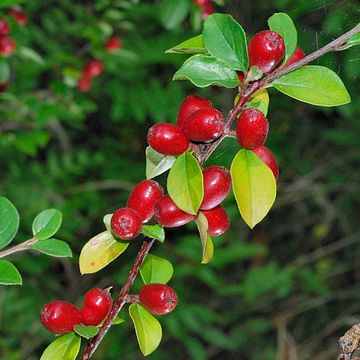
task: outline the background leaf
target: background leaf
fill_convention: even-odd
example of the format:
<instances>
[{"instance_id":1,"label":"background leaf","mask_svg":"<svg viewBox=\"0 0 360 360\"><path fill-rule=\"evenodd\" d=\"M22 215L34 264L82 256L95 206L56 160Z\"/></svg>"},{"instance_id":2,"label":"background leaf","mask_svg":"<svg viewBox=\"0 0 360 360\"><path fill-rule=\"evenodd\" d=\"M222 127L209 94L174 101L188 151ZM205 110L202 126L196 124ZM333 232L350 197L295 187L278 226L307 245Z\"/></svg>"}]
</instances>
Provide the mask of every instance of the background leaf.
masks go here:
<instances>
[{"instance_id":1,"label":"background leaf","mask_svg":"<svg viewBox=\"0 0 360 360\"><path fill-rule=\"evenodd\" d=\"M22 278L16 267L10 262L9 261L0 259L0 284L3 285L22 285Z\"/></svg>"},{"instance_id":2,"label":"background leaf","mask_svg":"<svg viewBox=\"0 0 360 360\"><path fill-rule=\"evenodd\" d=\"M202 255L202 259L201 263L206 264L210 262L213 256L214 250L212 239L210 235L208 233L208 222L204 214L200 211L197 216L196 220L195 221L197 225L198 228L201 241L203 250Z\"/></svg>"},{"instance_id":3,"label":"background leaf","mask_svg":"<svg viewBox=\"0 0 360 360\"><path fill-rule=\"evenodd\" d=\"M349 41L348 39L347 44L349 47L357 45L360 45L360 32L358 32L358 33L349 38ZM360 23L357 24L360 25Z\"/></svg>"},{"instance_id":4,"label":"background leaf","mask_svg":"<svg viewBox=\"0 0 360 360\"><path fill-rule=\"evenodd\" d=\"M160 6L160 12L159 14L162 25L167 29L173 29L177 27L184 20L188 13L190 8L190 4L188 0L163 0Z\"/></svg>"},{"instance_id":5,"label":"background leaf","mask_svg":"<svg viewBox=\"0 0 360 360\"><path fill-rule=\"evenodd\" d=\"M0 82L1 84L5 83L9 80L10 76L10 68L9 64L7 60L2 58L2 60L0 57Z\"/></svg>"},{"instance_id":6,"label":"background leaf","mask_svg":"<svg viewBox=\"0 0 360 360\"><path fill-rule=\"evenodd\" d=\"M162 226L161 226L157 224L155 225L143 225L141 233L153 239L159 240L160 242L164 242L165 238L165 232Z\"/></svg>"},{"instance_id":7,"label":"background leaf","mask_svg":"<svg viewBox=\"0 0 360 360\"><path fill-rule=\"evenodd\" d=\"M42 240L48 239L56 233L60 227L62 222L62 215L60 211L56 209L47 209L38 214L34 220L32 227L33 234L37 239Z\"/></svg>"},{"instance_id":8,"label":"background leaf","mask_svg":"<svg viewBox=\"0 0 360 360\"><path fill-rule=\"evenodd\" d=\"M174 162L176 158L174 156L166 155L161 154L157 152L149 146L146 149L146 178L149 179L153 178L165 172L170 169Z\"/></svg>"},{"instance_id":9,"label":"background leaf","mask_svg":"<svg viewBox=\"0 0 360 360\"><path fill-rule=\"evenodd\" d=\"M72 252L68 244L65 242L61 240L54 239L51 239L47 240L41 240L31 245L31 248L48 255L55 257L72 257Z\"/></svg>"},{"instance_id":10,"label":"background leaf","mask_svg":"<svg viewBox=\"0 0 360 360\"><path fill-rule=\"evenodd\" d=\"M166 53L177 53L190 54L194 54L207 53L207 51L204 46L203 39L203 35L201 34L186 40L175 46L167 50Z\"/></svg>"},{"instance_id":11,"label":"background leaf","mask_svg":"<svg viewBox=\"0 0 360 360\"><path fill-rule=\"evenodd\" d=\"M81 343L81 338L72 332L61 336L56 338L45 350L40 359L41 360L75 360L79 352Z\"/></svg>"},{"instance_id":12,"label":"background leaf","mask_svg":"<svg viewBox=\"0 0 360 360\"><path fill-rule=\"evenodd\" d=\"M95 326L89 326L79 325L75 325L74 328L75 332L82 337L87 338L85 339L90 339L95 336L99 332L99 328Z\"/></svg>"},{"instance_id":13,"label":"background leaf","mask_svg":"<svg viewBox=\"0 0 360 360\"><path fill-rule=\"evenodd\" d=\"M17 232L19 227L19 222L20 220L19 215L15 207L8 199L4 197L0 197L0 250L6 246L11 243Z\"/></svg>"},{"instance_id":14,"label":"background leaf","mask_svg":"<svg viewBox=\"0 0 360 360\"><path fill-rule=\"evenodd\" d=\"M166 284L170 280L172 276L174 271L173 266L170 261L160 257L150 254L146 258L143 264L140 269L140 273L143 281L146 284L153 283L157 283Z\"/></svg>"}]
</instances>

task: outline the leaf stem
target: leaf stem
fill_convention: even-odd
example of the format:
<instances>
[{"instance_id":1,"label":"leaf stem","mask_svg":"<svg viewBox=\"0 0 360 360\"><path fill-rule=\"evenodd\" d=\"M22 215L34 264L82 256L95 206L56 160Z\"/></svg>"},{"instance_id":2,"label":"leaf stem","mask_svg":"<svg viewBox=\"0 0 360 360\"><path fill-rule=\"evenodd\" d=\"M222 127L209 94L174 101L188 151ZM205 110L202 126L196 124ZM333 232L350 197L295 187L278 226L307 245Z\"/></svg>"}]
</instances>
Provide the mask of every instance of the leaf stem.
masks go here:
<instances>
[{"instance_id":1,"label":"leaf stem","mask_svg":"<svg viewBox=\"0 0 360 360\"><path fill-rule=\"evenodd\" d=\"M39 240L36 238L31 238L20 244L7 249L0 252L0 258L10 255L17 252L29 250L31 245L37 242Z\"/></svg>"}]
</instances>

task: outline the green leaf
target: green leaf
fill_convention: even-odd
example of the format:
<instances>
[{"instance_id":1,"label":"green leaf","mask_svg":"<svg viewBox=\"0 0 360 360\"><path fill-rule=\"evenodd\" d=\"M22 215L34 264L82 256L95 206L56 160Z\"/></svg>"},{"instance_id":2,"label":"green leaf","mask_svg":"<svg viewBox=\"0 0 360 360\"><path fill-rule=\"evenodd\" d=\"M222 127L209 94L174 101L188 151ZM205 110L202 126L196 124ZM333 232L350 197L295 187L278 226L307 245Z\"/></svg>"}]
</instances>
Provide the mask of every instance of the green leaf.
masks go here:
<instances>
[{"instance_id":1,"label":"green leaf","mask_svg":"<svg viewBox=\"0 0 360 360\"><path fill-rule=\"evenodd\" d=\"M190 80L196 87L206 87L210 85L216 85L228 88L234 88L238 86L239 80L236 71L231 68L223 61L210 56L200 54L190 57L174 75L172 80Z\"/></svg>"},{"instance_id":2,"label":"green leaf","mask_svg":"<svg viewBox=\"0 0 360 360\"><path fill-rule=\"evenodd\" d=\"M8 199L4 197L0 197L0 250L12 242L18 230L20 218L18 213L15 207Z\"/></svg>"},{"instance_id":3,"label":"green leaf","mask_svg":"<svg viewBox=\"0 0 360 360\"><path fill-rule=\"evenodd\" d=\"M351 47L356 45L360 45L360 32L358 32L358 33L349 38L346 44L347 44L347 47ZM360 23L357 24L360 25Z\"/></svg>"},{"instance_id":4,"label":"green leaf","mask_svg":"<svg viewBox=\"0 0 360 360\"><path fill-rule=\"evenodd\" d=\"M175 53L192 54L196 54L207 53L207 51L204 46L203 39L203 35L201 34L186 40L183 42L167 50L166 49L166 53Z\"/></svg>"},{"instance_id":5,"label":"green leaf","mask_svg":"<svg viewBox=\"0 0 360 360\"><path fill-rule=\"evenodd\" d=\"M111 219L113 215L114 214L106 214L103 218L103 222L105 226L107 231L110 232L111 232Z\"/></svg>"},{"instance_id":6,"label":"green leaf","mask_svg":"<svg viewBox=\"0 0 360 360\"><path fill-rule=\"evenodd\" d=\"M271 30L276 32L281 35L284 40L285 44L285 54L283 62L286 63L293 54L296 48L297 44L297 31L293 21L290 16L285 13L276 13L268 19L268 25Z\"/></svg>"},{"instance_id":7,"label":"green leaf","mask_svg":"<svg viewBox=\"0 0 360 360\"><path fill-rule=\"evenodd\" d=\"M45 350L40 359L41 360L75 360L79 352L81 343L81 338L72 332L65 335L56 338Z\"/></svg>"},{"instance_id":8,"label":"green leaf","mask_svg":"<svg viewBox=\"0 0 360 360\"><path fill-rule=\"evenodd\" d=\"M176 159L174 156L166 155L161 154L157 152L149 146L146 149L146 178L149 179L153 178L165 172L171 168Z\"/></svg>"},{"instance_id":9,"label":"green leaf","mask_svg":"<svg viewBox=\"0 0 360 360\"><path fill-rule=\"evenodd\" d=\"M8 61L5 59L0 59L0 84L6 83L9 80L10 76L10 67Z\"/></svg>"},{"instance_id":10,"label":"green leaf","mask_svg":"<svg viewBox=\"0 0 360 360\"><path fill-rule=\"evenodd\" d=\"M153 239L159 240L160 242L164 242L165 238L165 233L164 228L157 224L155 225L143 225L142 230L142 234Z\"/></svg>"},{"instance_id":11,"label":"green leaf","mask_svg":"<svg viewBox=\"0 0 360 360\"><path fill-rule=\"evenodd\" d=\"M29 60L38 64L39 65L44 65L45 61L44 60L37 52L30 48L26 47L22 47L18 48L17 52L21 58L25 60Z\"/></svg>"},{"instance_id":12,"label":"green leaf","mask_svg":"<svg viewBox=\"0 0 360 360\"><path fill-rule=\"evenodd\" d=\"M31 245L31 248L37 250L42 253L55 257L72 257L72 252L69 246L66 242L60 240L54 239L50 239L48 240L41 240Z\"/></svg>"},{"instance_id":13,"label":"green leaf","mask_svg":"<svg viewBox=\"0 0 360 360\"><path fill-rule=\"evenodd\" d=\"M202 258L201 264L206 264L210 262L213 256L214 250L212 239L211 237L208 233L208 223L207 219L204 214L200 211L195 221L197 225L199 232L202 245L203 249Z\"/></svg>"},{"instance_id":14,"label":"green leaf","mask_svg":"<svg viewBox=\"0 0 360 360\"><path fill-rule=\"evenodd\" d=\"M190 4L188 0L164 0L161 4L161 10L159 14L162 25L168 30L178 27L181 23L186 17L189 12L190 8Z\"/></svg>"},{"instance_id":15,"label":"green leaf","mask_svg":"<svg viewBox=\"0 0 360 360\"><path fill-rule=\"evenodd\" d=\"M248 58L246 38L245 32L239 23L233 19L230 15L216 13L207 17L204 23L203 34L205 47L212 56L225 62L233 69L245 71L248 67Z\"/></svg>"},{"instance_id":16,"label":"green leaf","mask_svg":"<svg viewBox=\"0 0 360 360\"><path fill-rule=\"evenodd\" d=\"M252 151L241 149L236 155L233 160L231 167L232 186L236 201L241 215L249 227L252 228L264 218L274 203L276 196L276 182L273 174L269 167Z\"/></svg>"},{"instance_id":17,"label":"green leaf","mask_svg":"<svg viewBox=\"0 0 360 360\"><path fill-rule=\"evenodd\" d=\"M188 152L185 152L178 157L170 170L167 180L167 187L168 193L173 201L179 208L187 213L195 215L198 211L203 199L204 194L202 170L196 158Z\"/></svg>"},{"instance_id":18,"label":"green leaf","mask_svg":"<svg viewBox=\"0 0 360 360\"><path fill-rule=\"evenodd\" d=\"M151 354L159 345L161 341L162 335L162 329L160 324L158 320L139 304L131 304L129 307L129 313L134 324L135 329L138 342L140 348L144 356Z\"/></svg>"},{"instance_id":19,"label":"green leaf","mask_svg":"<svg viewBox=\"0 0 360 360\"><path fill-rule=\"evenodd\" d=\"M246 78L248 82L255 81L255 80L259 80L262 76L263 74L261 70L256 66L251 66L249 70Z\"/></svg>"},{"instance_id":20,"label":"green leaf","mask_svg":"<svg viewBox=\"0 0 360 360\"><path fill-rule=\"evenodd\" d=\"M1 0L0 4L0 8L5 8L9 7L13 5L19 4L25 2L25 0Z\"/></svg>"},{"instance_id":21,"label":"green leaf","mask_svg":"<svg viewBox=\"0 0 360 360\"><path fill-rule=\"evenodd\" d=\"M337 106L349 103L351 101L350 96L343 83L337 74L331 70L322 66L311 65L307 66L304 66L277 79L273 81L272 85L281 92L291 97L303 102L315 105L324 106Z\"/></svg>"},{"instance_id":22,"label":"green leaf","mask_svg":"<svg viewBox=\"0 0 360 360\"><path fill-rule=\"evenodd\" d=\"M260 110L266 116L268 111L269 101L269 96L267 90L262 88L258 90L253 94L249 100L246 105L246 108L254 108Z\"/></svg>"},{"instance_id":23,"label":"green leaf","mask_svg":"<svg viewBox=\"0 0 360 360\"><path fill-rule=\"evenodd\" d=\"M99 333L99 328L95 326L89 326L79 325L75 325L74 327L74 331L79 335L87 339L90 339Z\"/></svg>"},{"instance_id":24,"label":"green leaf","mask_svg":"<svg viewBox=\"0 0 360 360\"><path fill-rule=\"evenodd\" d=\"M16 267L10 262L9 261L0 259L0 284L3 285L22 285L22 278Z\"/></svg>"},{"instance_id":25,"label":"green leaf","mask_svg":"<svg viewBox=\"0 0 360 360\"><path fill-rule=\"evenodd\" d=\"M166 284L170 280L172 276L174 271L173 266L170 261L160 257L150 254L146 258L140 269L140 273L143 281L146 284L155 283Z\"/></svg>"},{"instance_id":26,"label":"green leaf","mask_svg":"<svg viewBox=\"0 0 360 360\"><path fill-rule=\"evenodd\" d=\"M84 246L81 251L79 259L79 265L81 274L87 274L94 273L102 269L124 252L127 248L129 244L128 242L117 242L109 231L105 231L90 239Z\"/></svg>"},{"instance_id":27,"label":"green leaf","mask_svg":"<svg viewBox=\"0 0 360 360\"><path fill-rule=\"evenodd\" d=\"M124 322L125 322L125 320L121 318L118 316L117 316L112 323L112 325L118 325Z\"/></svg>"},{"instance_id":28,"label":"green leaf","mask_svg":"<svg viewBox=\"0 0 360 360\"><path fill-rule=\"evenodd\" d=\"M43 211L37 215L33 222L32 229L34 237L40 240L44 240L49 238L55 234L61 226L62 220L62 214L59 210L55 209L48 209Z\"/></svg>"}]
</instances>

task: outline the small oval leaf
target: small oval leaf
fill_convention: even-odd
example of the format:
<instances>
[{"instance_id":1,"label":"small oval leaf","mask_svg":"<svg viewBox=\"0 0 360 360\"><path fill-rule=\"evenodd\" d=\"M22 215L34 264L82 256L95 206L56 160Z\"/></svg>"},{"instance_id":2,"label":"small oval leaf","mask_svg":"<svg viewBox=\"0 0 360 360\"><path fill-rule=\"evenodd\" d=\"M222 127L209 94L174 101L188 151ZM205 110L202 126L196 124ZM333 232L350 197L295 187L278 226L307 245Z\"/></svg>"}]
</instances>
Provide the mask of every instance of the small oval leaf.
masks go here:
<instances>
[{"instance_id":1,"label":"small oval leaf","mask_svg":"<svg viewBox=\"0 0 360 360\"><path fill-rule=\"evenodd\" d=\"M13 204L5 197L0 197L0 250L12 242L18 230L20 218L17 210Z\"/></svg>"},{"instance_id":2,"label":"small oval leaf","mask_svg":"<svg viewBox=\"0 0 360 360\"><path fill-rule=\"evenodd\" d=\"M68 244L65 242L61 240L54 239L50 239L48 240L41 240L31 245L31 248L36 250L47 255L55 257L72 257L72 252Z\"/></svg>"},{"instance_id":3,"label":"small oval leaf","mask_svg":"<svg viewBox=\"0 0 360 360\"><path fill-rule=\"evenodd\" d=\"M76 325L74 327L74 331L79 335L87 339L90 339L99 333L99 328L95 326Z\"/></svg>"},{"instance_id":4,"label":"small oval leaf","mask_svg":"<svg viewBox=\"0 0 360 360\"><path fill-rule=\"evenodd\" d=\"M165 172L171 168L176 159L174 156L168 155L164 155L157 152L149 146L146 149L146 178L149 179L153 178Z\"/></svg>"},{"instance_id":5,"label":"small oval leaf","mask_svg":"<svg viewBox=\"0 0 360 360\"><path fill-rule=\"evenodd\" d=\"M33 222L32 229L34 237L40 240L44 240L49 238L55 234L61 226L62 220L62 214L59 210L55 209L48 209L43 211L37 215Z\"/></svg>"},{"instance_id":6,"label":"small oval leaf","mask_svg":"<svg viewBox=\"0 0 360 360\"><path fill-rule=\"evenodd\" d=\"M22 278L19 272L15 266L10 262L9 261L0 259L0 284L3 285L22 285Z\"/></svg>"},{"instance_id":7,"label":"small oval leaf","mask_svg":"<svg viewBox=\"0 0 360 360\"><path fill-rule=\"evenodd\" d=\"M174 271L173 266L170 261L160 257L150 254L146 258L140 269L140 273L143 281L146 284L155 283L166 284L170 280L172 276Z\"/></svg>"},{"instance_id":8,"label":"small oval leaf","mask_svg":"<svg viewBox=\"0 0 360 360\"><path fill-rule=\"evenodd\" d=\"M81 274L87 274L94 273L102 269L124 252L128 248L129 243L121 242L117 242L109 231L105 231L90 239L84 246L81 251L79 259L79 265Z\"/></svg>"},{"instance_id":9,"label":"small oval leaf","mask_svg":"<svg viewBox=\"0 0 360 360\"><path fill-rule=\"evenodd\" d=\"M203 199L204 194L203 183L203 176L201 168L196 158L188 152L185 152L178 157L172 167L168 175L167 182L167 190L171 198L180 209L190 214L196 214L198 211Z\"/></svg>"},{"instance_id":10,"label":"small oval leaf","mask_svg":"<svg viewBox=\"0 0 360 360\"><path fill-rule=\"evenodd\" d=\"M252 228L264 218L274 203L276 196L276 182L273 174L267 165L261 161L253 151L241 149L234 158L231 167L232 187L239 210L242 217L249 227Z\"/></svg>"},{"instance_id":11,"label":"small oval leaf","mask_svg":"<svg viewBox=\"0 0 360 360\"><path fill-rule=\"evenodd\" d=\"M165 232L162 226L161 226L157 224L155 225L143 225L141 233L146 236L150 238L155 239L161 242L164 242L165 238Z\"/></svg>"},{"instance_id":12,"label":"small oval leaf","mask_svg":"<svg viewBox=\"0 0 360 360\"><path fill-rule=\"evenodd\" d=\"M162 329L160 324L158 320L139 304L131 304L129 308L129 313L134 325L139 346L144 356L151 354L159 345L161 341L162 335Z\"/></svg>"},{"instance_id":13,"label":"small oval leaf","mask_svg":"<svg viewBox=\"0 0 360 360\"><path fill-rule=\"evenodd\" d=\"M207 53L207 51L204 46L203 41L203 34L196 36L189 39L177 45L172 48L167 50L166 53L175 53L192 54Z\"/></svg>"},{"instance_id":14,"label":"small oval leaf","mask_svg":"<svg viewBox=\"0 0 360 360\"><path fill-rule=\"evenodd\" d=\"M210 262L213 256L214 250L214 248L211 236L208 233L208 222L206 216L200 211L195 221L197 225L199 232L202 245L203 249L202 258L201 264L206 264Z\"/></svg>"},{"instance_id":15,"label":"small oval leaf","mask_svg":"<svg viewBox=\"0 0 360 360\"><path fill-rule=\"evenodd\" d=\"M266 116L268 111L269 101L270 101L268 93L266 89L259 89L253 94L249 100L246 105L247 108L254 108L260 110Z\"/></svg>"},{"instance_id":16,"label":"small oval leaf","mask_svg":"<svg viewBox=\"0 0 360 360\"><path fill-rule=\"evenodd\" d=\"M79 352L81 343L81 338L72 332L65 335L56 338L45 350L40 359L41 360L75 360Z\"/></svg>"}]
</instances>

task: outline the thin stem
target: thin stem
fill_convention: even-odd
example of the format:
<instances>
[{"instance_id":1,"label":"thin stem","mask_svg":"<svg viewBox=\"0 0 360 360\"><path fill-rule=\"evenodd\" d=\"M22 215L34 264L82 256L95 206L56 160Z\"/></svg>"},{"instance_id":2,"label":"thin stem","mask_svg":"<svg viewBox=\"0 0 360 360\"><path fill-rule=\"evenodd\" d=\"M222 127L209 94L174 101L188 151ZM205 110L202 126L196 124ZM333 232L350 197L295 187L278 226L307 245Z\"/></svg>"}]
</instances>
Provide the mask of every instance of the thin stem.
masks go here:
<instances>
[{"instance_id":1,"label":"thin stem","mask_svg":"<svg viewBox=\"0 0 360 360\"><path fill-rule=\"evenodd\" d=\"M0 253L0 258L10 255L17 252L29 250L31 245L37 242L39 240L35 238L32 238L20 244L2 251Z\"/></svg>"}]
</instances>

